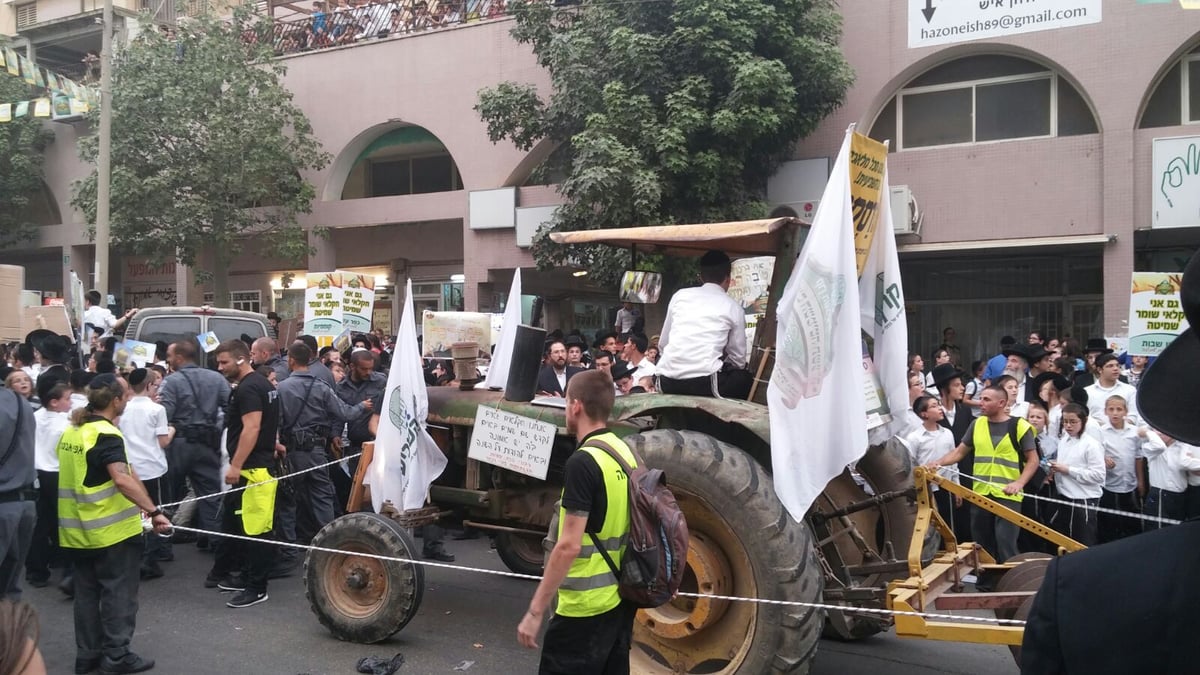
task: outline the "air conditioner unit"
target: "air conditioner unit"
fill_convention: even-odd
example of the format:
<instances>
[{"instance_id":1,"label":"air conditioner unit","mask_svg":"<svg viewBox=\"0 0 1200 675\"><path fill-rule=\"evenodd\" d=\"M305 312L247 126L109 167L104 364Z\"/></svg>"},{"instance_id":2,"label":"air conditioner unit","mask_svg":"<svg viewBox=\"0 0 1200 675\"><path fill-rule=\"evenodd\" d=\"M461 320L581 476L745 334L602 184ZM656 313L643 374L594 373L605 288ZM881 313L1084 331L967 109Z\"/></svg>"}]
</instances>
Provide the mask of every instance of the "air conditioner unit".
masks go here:
<instances>
[{"instance_id":1,"label":"air conditioner unit","mask_svg":"<svg viewBox=\"0 0 1200 675\"><path fill-rule=\"evenodd\" d=\"M772 218L785 217L794 217L799 219L805 223L811 223L816 214L817 208L819 204L819 200L808 200L810 201L788 202L777 204L772 206L769 215Z\"/></svg>"},{"instance_id":2,"label":"air conditioner unit","mask_svg":"<svg viewBox=\"0 0 1200 675\"><path fill-rule=\"evenodd\" d=\"M895 235L919 235L922 218L918 205L908 185L891 186L890 195L890 207Z\"/></svg>"}]
</instances>

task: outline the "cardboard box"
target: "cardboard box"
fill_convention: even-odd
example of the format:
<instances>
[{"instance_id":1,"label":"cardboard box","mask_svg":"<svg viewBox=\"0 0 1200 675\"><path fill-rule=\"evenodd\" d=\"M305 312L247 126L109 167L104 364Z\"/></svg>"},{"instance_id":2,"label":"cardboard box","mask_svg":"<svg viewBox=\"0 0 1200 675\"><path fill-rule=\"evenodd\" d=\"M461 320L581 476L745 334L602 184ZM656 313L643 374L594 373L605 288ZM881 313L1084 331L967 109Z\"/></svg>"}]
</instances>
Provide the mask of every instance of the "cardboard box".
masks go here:
<instances>
[{"instance_id":1,"label":"cardboard box","mask_svg":"<svg viewBox=\"0 0 1200 675\"><path fill-rule=\"evenodd\" d=\"M22 330L23 319L22 304L22 291L24 287L24 279L25 271L23 267L8 265L0 265L0 341L8 342L15 341L22 341L25 334Z\"/></svg>"}]
</instances>

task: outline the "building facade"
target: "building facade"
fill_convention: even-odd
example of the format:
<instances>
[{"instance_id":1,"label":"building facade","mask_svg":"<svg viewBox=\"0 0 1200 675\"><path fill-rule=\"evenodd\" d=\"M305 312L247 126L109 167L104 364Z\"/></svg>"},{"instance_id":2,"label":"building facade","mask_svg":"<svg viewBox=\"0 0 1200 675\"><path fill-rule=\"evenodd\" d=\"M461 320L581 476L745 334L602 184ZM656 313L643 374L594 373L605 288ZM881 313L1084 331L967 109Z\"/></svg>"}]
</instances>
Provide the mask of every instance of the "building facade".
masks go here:
<instances>
[{"instance_id":1,"label":"building facade","mask_svg":"<svg viewBox=\"0 0 1200 675\"><path fill-rule=\"evenodd\" d=\"M851 124L890 144L889 164L914 351L928 353L946 326L955 326L965 354L993 354L1000 335L1038 331L1081 338L1123 334L1132 271L1177 271L1200 242L1200 167L1187 160L1191 139L1200 136L1200 11L1124 0L1002 0L940 6L926 19L924 0L845 0L843 49L857 76L844 105L803 142L767 186L767 199L778 212L805 215L815 207L846 128ZM569 271L536 272L528 249L533 231L548 218L558 198L552 186L530 185L530 172L554 149L546 143L525 154L508 143L492 144L474 108L480 89L505 80L532 83L545 91L549 82L528 48L510 39L511 20L496 16L285 56L286 82L333 162L309 177L318 195L304 226L330 228L305 267L265 258L251 245L234 264L230 284L236 307L295 314L302 291L290 281L307 271L343 269L372 274L384 288L379 305L394 326L400 299L394 290L412 278L419 308L497 310L516 267L523 268L525 294L545 296L550 325L594 331L607 325L616 295ZM47 207L40 239L25 250L0 253L0 262L25 264L29 288L61 292L65 270L90 271L92 255L82 216L70 207L70 185L87 170L77 159L75 139L89 130L82 124L52 124L57 137L46 158ZM16 2L0 6L0 30L14 34L47 66L67 65L92 37L70 38L95 18L67 0L34 0L36 15ZM201 303L206 291L183 266L113 256L112 289L127 306Z\"/></svg>"}]
</instances>

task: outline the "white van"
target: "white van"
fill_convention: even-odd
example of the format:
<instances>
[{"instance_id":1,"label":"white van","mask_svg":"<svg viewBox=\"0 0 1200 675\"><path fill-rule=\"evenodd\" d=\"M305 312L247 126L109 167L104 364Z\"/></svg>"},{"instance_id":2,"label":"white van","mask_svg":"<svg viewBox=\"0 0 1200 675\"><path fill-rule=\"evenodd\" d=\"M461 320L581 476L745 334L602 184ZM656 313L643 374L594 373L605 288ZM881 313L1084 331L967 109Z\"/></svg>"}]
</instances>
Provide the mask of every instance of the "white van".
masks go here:
<instances>
[{"instance_id":1,"label":"white van","mask_svg":"<svg viewBox=\"0 0 1200 675\"><path fill-rule=\"evenodd\" d=\"M181 339L194 339L198 336L211 331L222 341L247 337L252 340L269 335L269 325L265 315L246 311L203 306L199 307L156 307L139 310L127 323L124 338L145 342L155 343L161 341L169 344Z\"/></svg>"}]
</instances>

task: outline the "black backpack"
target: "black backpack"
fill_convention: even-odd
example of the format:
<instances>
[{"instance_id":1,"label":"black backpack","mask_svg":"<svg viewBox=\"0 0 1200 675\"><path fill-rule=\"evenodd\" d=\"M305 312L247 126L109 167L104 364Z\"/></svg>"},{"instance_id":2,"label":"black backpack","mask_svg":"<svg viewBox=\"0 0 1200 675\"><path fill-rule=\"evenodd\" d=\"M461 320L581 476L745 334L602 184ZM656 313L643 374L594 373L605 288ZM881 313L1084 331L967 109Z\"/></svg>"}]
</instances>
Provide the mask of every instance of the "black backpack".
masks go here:
<instances>
[{"instance_id":1,"label":"black backpack","mask_svg":"<svg viewBox=\"0 0 1200 675\"><path fill-rule=\"evenodd\" d=\"M686 521L666 483L665 473L658 469L648 469L639 457L637 468L631 468L619 452L603 441L592 439L587 445L604 451L619 464L628 477L630 524L622 565L619 569L594 532L588 535L618 580L619 594L625 600L638 608L654 608L669 602L679 589L686 566L689 537Z\"/></svg>"},{"instance_id":2,"label":"black backpack","mask_svg":"<svg viewBox=\"0 0 1200 675\"><path fill-rule=\"evenodd\" d=\"M1046 469L1041 465L1041 461L1044 457L1036 430L1030 425L1030 432L1034 434L1035 449L1039 460L1038 468L1027 484L1023 487L1023 492L1027 494L1035 494L1045 485L1048 475ZM1019 470L1023 473L1026 461L1024 452L1022 452L1017 434L1020 417L1010 417L1008 423L1008 435L1018 458Z\"/></svg>"}]
</instances>

